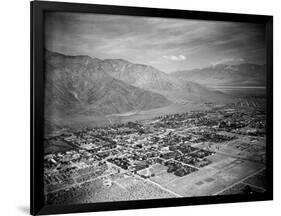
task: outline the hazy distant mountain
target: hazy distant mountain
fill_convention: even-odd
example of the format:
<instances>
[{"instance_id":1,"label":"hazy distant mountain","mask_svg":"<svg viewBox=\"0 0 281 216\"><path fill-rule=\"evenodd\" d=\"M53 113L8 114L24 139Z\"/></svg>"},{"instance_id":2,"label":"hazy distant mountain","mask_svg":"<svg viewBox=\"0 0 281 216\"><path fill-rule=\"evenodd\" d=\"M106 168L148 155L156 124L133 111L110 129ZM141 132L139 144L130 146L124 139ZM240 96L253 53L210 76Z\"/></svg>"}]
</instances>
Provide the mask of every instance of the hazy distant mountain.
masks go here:
<instances>
[{"instance_id":1,"label":"hazy distant mountain","mask_svg":"<svg viewBox=\"0 0 281 216\"><path fill-rule=\"evenodd\" d=\"M266 65L249 64L231 65L220 64L218 65L212 66L201 69L188 70L171 73L171 76L190 81L196 82L203 85L210 86L266 86Z\"/></svg>"},{"instance_id":2,"label":"hazy distant mountain","mask_svg":"<svg viewBox=\"0 0 281 216\"><path fill-rule=\"evenodd\" d=\"M46 99L47 115L58 116L81 113L79 114L103 115L101 114L120 113L135 110L143 110L161 107L168 105L171 102L163 96L159 94L144 90L133 86L114 78L106 73L102 67L102 60L85 56L68 56L48 51L46 53L46 86L45 95Z\"/></svg>"}]
</instances>

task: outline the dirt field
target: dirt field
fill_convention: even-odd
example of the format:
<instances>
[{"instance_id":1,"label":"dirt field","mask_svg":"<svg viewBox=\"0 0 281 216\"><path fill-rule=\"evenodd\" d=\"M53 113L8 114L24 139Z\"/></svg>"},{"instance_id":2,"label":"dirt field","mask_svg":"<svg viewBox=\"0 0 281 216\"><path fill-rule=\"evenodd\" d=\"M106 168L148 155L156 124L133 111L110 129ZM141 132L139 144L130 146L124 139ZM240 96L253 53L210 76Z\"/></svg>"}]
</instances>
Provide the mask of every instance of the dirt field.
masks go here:
<instances>
[{"instance_id":1,"label":"dirt field","mask_svg":"<svg viewBox=\"0 0 281 216\"><path fill-rule=\"evenodd\" d=\"M179 194L184 197L214 195L225 189L229 187L233 184L242 180L254 174L258 171L264 168L263 164L256 163L248 161L226 156L221 154L216 154L208 157L212 162L212 164L188 175L182 177L178 177L171 173L163 172L164 168L159 165L152 167L155 172L156 176L151 178L151 180L172 191Z\"/></svg>"}]
</instances>

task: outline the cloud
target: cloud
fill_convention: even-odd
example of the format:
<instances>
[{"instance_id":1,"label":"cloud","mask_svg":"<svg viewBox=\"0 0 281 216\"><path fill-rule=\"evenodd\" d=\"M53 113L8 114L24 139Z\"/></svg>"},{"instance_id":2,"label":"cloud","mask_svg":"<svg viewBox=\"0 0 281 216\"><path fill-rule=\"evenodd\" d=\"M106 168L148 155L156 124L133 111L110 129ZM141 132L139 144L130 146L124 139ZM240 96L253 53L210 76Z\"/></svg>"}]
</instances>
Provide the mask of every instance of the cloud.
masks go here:
<instances>
[{"instance_id":1,"label":"cloud","mask_svg":"<svg viewBox=\"0 0 281 216\"><path fill-rule=\"evenodd\" d=\"M214 64L239 61L238 59L244 59L245 62L249 62L262 64L266 62L265 29L264 25L249 23L196 20L186 19L158 18L152 17L141 17L114 15L55 12L46 12L45 35L45 45L47 49L69 55L87 55L102 59L111 58L122 58L132 62L151 65L165 72L171 71L205 67Z\"/></svg>"},{"instance_id":2,"label":"cloud","mask_svg":"<svg viewBox=\"0 0 281 216\"><path fill-rule=\"evenodd\" d=\"M186 57L184 55L180 55L176 56L177 55L172 55L166 56L167 55L163 56L164 58L172 61L182 61L186 60Z\"/></svg>"}]
</instances>

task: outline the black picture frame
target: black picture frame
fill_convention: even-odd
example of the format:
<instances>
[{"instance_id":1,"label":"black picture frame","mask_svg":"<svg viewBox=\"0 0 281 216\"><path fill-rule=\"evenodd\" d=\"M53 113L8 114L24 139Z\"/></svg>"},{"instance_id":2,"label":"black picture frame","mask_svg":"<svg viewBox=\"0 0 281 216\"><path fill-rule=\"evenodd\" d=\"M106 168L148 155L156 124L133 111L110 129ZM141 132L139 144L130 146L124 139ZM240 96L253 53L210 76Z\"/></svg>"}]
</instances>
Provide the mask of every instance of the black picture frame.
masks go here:
<instances>
[{"instance_id":1,"label":"black picture frame","mask_svg":"<svg viewBox=\"0 0 281 216\"><path fill-rule=\"evenodd\" d=\"M35 215L84 212L147 208L193 205L256 201L273 200L273 16L226 13L192 11L168 9L161 9L117 6L110 6L90 4L65 3L57 2L33 1L31 4L31 33L30 31L31 39L31 74L30 78L31 84L31 108L30 112L31 118L31 129L30 134L31 140L30 147L31 151L30 166L31 173L30 192L30 214ZM187 19L214 20L238 22L263 23L266 27L267 83L267 168L267 173L268 191L262 194L249 195L238 195L218 196L175 198L170 199L152 200L126 201L87 204L65 205L44 205L43 176L43 136L44 126L43 122L44 104L44 13L48 11L91 13L125 15Z\"/></svg>"}]
</instances>

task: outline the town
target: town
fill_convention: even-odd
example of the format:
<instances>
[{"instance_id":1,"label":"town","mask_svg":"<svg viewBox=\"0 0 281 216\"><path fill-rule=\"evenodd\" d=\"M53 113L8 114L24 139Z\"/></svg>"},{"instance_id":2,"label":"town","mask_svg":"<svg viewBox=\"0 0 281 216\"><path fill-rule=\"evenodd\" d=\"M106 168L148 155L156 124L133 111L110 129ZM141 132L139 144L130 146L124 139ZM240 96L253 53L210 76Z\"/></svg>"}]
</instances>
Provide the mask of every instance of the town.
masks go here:
<instances>
[{"instance_id":1,"label":"town","mask_svg":"<svg viewBox=\"0 0 281 216\"><path fill-rule=\"evenodd\" d=\"M103 202L121 200L153 199L177 197L198 196L244 193L258 193L266 191L265 177L266 173L266 118L265 103L262 98L247 98L233 103L224 105L208 104L210 109L202 111L197 111L159 116L151 119L112 125L96 128L85 128L81 130L67 129L58 134L46 137L45 146L62 146L46 152L44 159L44 175L46 204L53 204L86 202Z\"/></svg>"}]
</instances>

